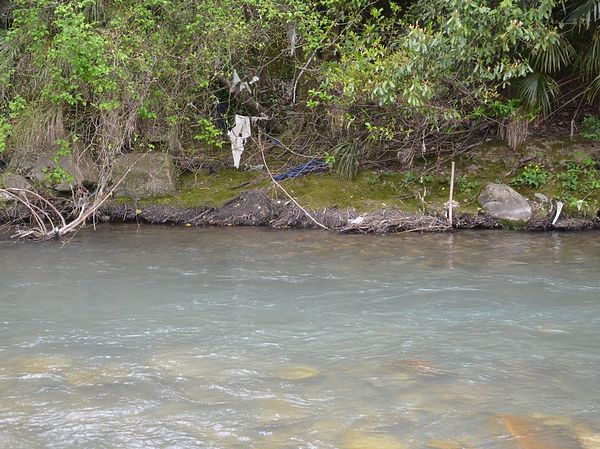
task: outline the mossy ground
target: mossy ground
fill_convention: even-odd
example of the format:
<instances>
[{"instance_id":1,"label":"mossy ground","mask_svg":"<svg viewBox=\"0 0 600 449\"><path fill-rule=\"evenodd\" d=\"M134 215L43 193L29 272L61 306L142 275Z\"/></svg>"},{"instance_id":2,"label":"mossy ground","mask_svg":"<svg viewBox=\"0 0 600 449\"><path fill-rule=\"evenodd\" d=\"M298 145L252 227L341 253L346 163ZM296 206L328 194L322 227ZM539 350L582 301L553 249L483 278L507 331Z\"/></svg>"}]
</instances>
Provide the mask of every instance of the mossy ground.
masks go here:
<instances>
[{"instance_id":1,"label":"mossy ground","mask_svg":"<svg viewBox=\"0 0 600 449\"><path fill-rule=\"evenodd\" d=\"M478 211L477 196L487 182L507 183L530 200L537 191L551 198L565 202L567 212L573 216L595 216L600 206L600 190L582 179L575 189L566 189L564 178L570 164L593 160L596 164L600 159L600 143L589 141L537 137L516 151L497 141L486 142L474 150L455 157L456 166L454 200L460 202L459 211L474 213ZM304 207L319 209L329 207L352 208L362 212L385 208L395 208L410 212L443 212L449 193L451 159L445 156L417 160L411 167L403 167L392 170L363 170L352 180L342 179L331 173L313 174L299 178L282 181L281 185ZM184 174L180 179L180 193L177 195L141 200L139 205L168 205L176 207L214 207L234 198L244 191L260 188L270 188L274 196L285 198L284 194L275 187L266 172L236 170L231 168L212 174ZM516 184L515 180L527 166L536 164L548 174L547 181L536 187L526 184ZM598 169L593 167L599 180Z\"/></svg>"}]
</instances>

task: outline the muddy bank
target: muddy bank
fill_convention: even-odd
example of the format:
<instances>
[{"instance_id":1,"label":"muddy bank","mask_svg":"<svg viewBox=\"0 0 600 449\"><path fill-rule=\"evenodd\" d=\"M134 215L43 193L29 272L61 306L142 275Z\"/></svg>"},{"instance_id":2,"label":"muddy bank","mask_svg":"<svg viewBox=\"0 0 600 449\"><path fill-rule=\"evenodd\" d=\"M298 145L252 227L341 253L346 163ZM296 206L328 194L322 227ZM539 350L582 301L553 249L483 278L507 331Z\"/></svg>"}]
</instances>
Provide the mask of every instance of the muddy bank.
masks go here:
<instances>
[{"instance_id":1,"label":"muddy bank","mask_svg":"<svg viewBox=\"0 0 600 449\"><path fill-rule=\"evenodd\" d=\"M133 204L110 205L103 208L98 216L102 221L119 222L140 222L152 224L198 226L265 226L277 229L289 228L308 229L317 229L322 228L301 209L291 201L272 199L265 190L254 190L243 193L219 207L203 208L181 208L169 206L154 205L146 207L137 207ZM451 230L445 216L426 215L407 213L397 209L382 209L365 213L360 213L352 209L332 208L307 211L316 221L332 231L344 233L367 233L382 234L411 231L430 232L443 232ZM574 231L600 229L600 219L587 219L567 218L552 225L552 215L541 219L530 220L522 229L529 231ZM514 226L483 213L472 214L460 213L454 217L452 229L515 229Z\"/></svg>"},{"instance_id":2,"label":"muddy bank","mask_svg":"<svg viewBox=\"0 0 600 449\"><path fill-rule=\"evenodd\" d=\"M515 229L538 232L545 231L579 231L600 229L600 219L568 218L560 219L553 225L553 214L549 214L545 217L533 219L521 226L493 217L482 212L474 213L463 212L454 215L453 226L449 226L446 216L441 214L419 214L406 212L396 208L388 208L367 212L360 212L354 209L334 207L319 209L302 209L291 201L271 198L268 189L258 189L245 192L217 207L178 207L166 205L140 205L133 202L114 203L101 207L96 216L97 222L132 222L162 225L185 226L263 226L275 229L327 229L334 232L345 233L386 234L402 232L446 232L452 230L477 229ZM30 218L30 212L26 207L17 205L9 208L0 208L0 223L9 224L26 223ZM56 205L69 217L69 202L65 201Z\"/></svg>"}]
</instances>

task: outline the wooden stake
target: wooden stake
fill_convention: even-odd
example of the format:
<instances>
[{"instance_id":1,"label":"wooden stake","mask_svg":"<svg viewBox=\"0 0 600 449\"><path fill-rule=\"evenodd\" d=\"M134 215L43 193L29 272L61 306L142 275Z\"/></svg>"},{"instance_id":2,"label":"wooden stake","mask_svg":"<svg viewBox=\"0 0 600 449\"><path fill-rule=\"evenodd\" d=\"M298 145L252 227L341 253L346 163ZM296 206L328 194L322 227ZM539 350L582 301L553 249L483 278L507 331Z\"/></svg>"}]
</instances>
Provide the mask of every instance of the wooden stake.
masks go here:
<instances>
[{"instance_id":1,"label":"wooden stake","mask_svg":"<svg viewBox=\"0 0 600 449\"><path fill-rule=\"evenodd\" d=\"M453 221L453 195L454 185L455 167L455 163L456 162L452 161L451 166L451 172L450 189L448 207L448 219L450 227L452 227Z\"/></svg>"}]
</instances>

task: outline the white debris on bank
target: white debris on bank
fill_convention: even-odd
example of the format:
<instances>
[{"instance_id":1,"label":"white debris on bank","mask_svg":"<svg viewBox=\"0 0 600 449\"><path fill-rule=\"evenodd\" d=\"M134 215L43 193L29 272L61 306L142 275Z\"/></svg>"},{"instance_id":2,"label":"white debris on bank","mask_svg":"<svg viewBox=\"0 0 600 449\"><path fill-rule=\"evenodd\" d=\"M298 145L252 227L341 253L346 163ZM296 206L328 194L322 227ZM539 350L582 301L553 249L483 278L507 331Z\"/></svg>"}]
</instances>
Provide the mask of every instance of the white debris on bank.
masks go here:
<instances>
[{"instance_id":1,"label":"white debris on bank","mask_svg":"<svg viewBox=\"0 0 600 449\"><path fill-rule=\"evenodd\" d=\"M553 227L557 222L561 214L564 204L560 201L558 201L556 206L557 208L555 216L552 222Z\"/></svg>"},{"instance_id":2,"label":"white debris on bank","mask_svg":"<svg viewBox=\"0 0 600 449\"><path fill-rule=\"evenodd\" d=\"M232 148L232 154L235 168L239 169L242 153L244 152L247 139L251 137L251 127L259 120L267 120L268 118L263 116L255 117L244 116L236 114L235 119L235 126L229 130L227 134L230 140ZM230 89L230 93L238 93L245 90L252 94L252 86L261 79L257 76L253 76L249 82L243 82L236 69L234 70L232 77Z\"/></svg>"},{"instance_id":3,"label":"white debris on bank","mask_svg":"<svg viewBox=\"0 0 600 449\"><path fill-rule=\"evenodd\" d=\"M248 82L242 82L242 81L237 72L237 70L234 70L230 89L230 93L239 92L246 90L252 94L251 86L259 81L261 79L257 76L255 76Z\"/></svg>"},{"instance_id":4,"label":"white debris on bank","mask_svg":"<svg viewBox=\"0 0 600 449\"><path fill-rule=\"evenodd\" d=\"M247 140L251 135L251 118L246 116L236 115L235 118L235 125L228 133L232 148L232 154L235 168L239 168L240 164L241 156L245 149L244 147Z\"/></svg>"},{"instance_id":5,"label":"white debris on bank","mask_svg":"<svg viewBox=\"0 0 600 449\"><path fill-rule=\"evenodd\" d=\"M235 126L229 130L227 134L230 140L232 148L232 154L235 168L239 168L242 154L243 154L247 140L252 134L252 126L256 124L257 121L262 120L267 120L267 117L251 117L239 115L236 114L235 119ZM255 171L262 168L262 164L259 169L258 166L254 166Z\"/></svg>"}]
</instances>

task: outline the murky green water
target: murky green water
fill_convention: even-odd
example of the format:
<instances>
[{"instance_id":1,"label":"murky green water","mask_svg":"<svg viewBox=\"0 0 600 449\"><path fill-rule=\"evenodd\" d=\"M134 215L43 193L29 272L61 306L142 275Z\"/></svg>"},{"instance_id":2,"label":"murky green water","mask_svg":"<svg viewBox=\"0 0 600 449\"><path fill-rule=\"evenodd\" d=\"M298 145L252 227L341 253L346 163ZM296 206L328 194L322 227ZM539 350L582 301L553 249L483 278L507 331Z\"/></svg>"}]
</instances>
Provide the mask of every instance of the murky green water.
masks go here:
<instances>
[{"instance_id":1,"label":"murky green water","mask_svg":"<svg viewBox=\"0 0 600 449\"><path fill-rule=\"evenodd\" d=\"M439 448L599 449L600 445L600 234L461 233L453 235L340 236L317 232L274 232L258 229L140 229L128 226L82 232L68 243L20 244L0 238L0 448L337 448L350 449Z\"/></svg>"}]
</instances>

